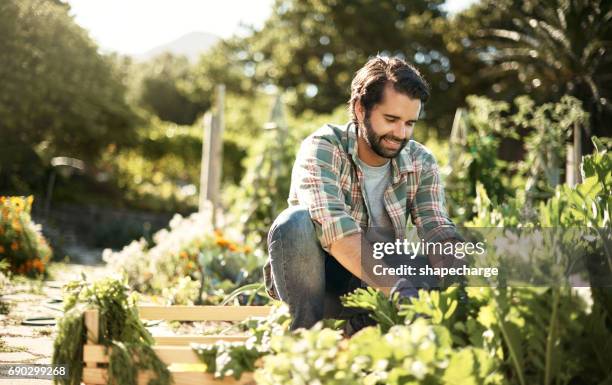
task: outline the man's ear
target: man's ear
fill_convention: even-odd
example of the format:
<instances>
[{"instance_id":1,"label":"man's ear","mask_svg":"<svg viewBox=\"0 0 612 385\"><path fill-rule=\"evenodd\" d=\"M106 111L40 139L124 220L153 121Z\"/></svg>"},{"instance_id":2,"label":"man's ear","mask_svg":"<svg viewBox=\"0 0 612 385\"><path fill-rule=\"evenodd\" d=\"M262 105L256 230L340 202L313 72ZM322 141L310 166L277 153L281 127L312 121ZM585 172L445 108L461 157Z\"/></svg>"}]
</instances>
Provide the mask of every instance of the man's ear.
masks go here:
<instances>
[{"instance_id":1,"label":"man's ear","mask_svg":"<svg viewBox=\"0 0 612 385\"><path fill-rule=\"evenodd\" d=\"M358 100L355 104L355 113L358 121L361 122L364 120L365 116L365 110L361 101L362 100Z\"/></svg>"}]
</instances>

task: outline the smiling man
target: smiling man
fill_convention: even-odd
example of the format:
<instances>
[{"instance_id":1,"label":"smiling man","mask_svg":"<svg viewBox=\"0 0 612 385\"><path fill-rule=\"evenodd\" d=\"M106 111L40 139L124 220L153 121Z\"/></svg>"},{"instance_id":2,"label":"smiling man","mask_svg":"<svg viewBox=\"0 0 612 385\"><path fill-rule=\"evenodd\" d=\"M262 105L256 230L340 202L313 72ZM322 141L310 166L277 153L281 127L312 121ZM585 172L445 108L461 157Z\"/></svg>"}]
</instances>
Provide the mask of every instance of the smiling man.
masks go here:
<instances>
[{"instance_id":1,"label":"smiling man","mask_svg":"<svg viewBox=\"0 0 612 385\"><path fill-rule=\"evenodd\" d=\"M415 124L429 95L427 83L415 68L399 58L374 57L357 72L352 82L349 105L352 121L344 125L325 125L303 141L293 167L288 209L282 212L272 225L268 237L269 260L264 269L267 290L270 295L288 303L293 320L291 328L310 327L323 318L347 318L348 334L369 323L366 315L341 306L339 296L367 285L379 288L386 294L396 291L402 296L415 296L416 289L395 277L393 282L380 283L363 265L362 255L369 254L373 239L391 242L405 238L408 217L416 225L419 238L427 242L443 242L461 239L447 213L444 195L436 162L430 151L411 139Z\"/></svg>"}]
</instances>

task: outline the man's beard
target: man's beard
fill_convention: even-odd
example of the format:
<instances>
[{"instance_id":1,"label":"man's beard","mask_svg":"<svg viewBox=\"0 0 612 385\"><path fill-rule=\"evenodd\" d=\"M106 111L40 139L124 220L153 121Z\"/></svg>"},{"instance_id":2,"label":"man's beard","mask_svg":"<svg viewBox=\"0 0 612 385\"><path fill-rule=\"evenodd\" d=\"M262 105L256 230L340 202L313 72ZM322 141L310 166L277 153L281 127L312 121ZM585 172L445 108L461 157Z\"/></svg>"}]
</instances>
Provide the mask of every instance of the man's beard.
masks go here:
<instances>
[{"instance_id":1,"label":"man's beard","mask_svg":"<svg viewBox=\"0 0 612 385\"><path fill-rule=\"evenodd\" d=\"M386 135L377 135L374 131L371 122L370 117L366 116L364 120L366 139L372 150L378 155L385 158L392 158L396 157L399 152L405 147L408 142L408 139L400 139L388 134ZM396 150L385 149L381 143L383 139L393 140L400 143L400 147Z\"/></svg>"}]
</instances>

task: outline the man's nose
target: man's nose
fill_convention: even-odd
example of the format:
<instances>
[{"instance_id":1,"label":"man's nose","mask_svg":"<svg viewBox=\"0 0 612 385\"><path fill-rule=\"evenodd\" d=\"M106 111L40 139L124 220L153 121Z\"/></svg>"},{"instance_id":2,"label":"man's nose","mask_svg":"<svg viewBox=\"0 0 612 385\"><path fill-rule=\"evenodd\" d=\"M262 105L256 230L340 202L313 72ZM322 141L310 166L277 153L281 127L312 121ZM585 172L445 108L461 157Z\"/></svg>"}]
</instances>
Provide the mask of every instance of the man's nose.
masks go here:
<instances>
[{"instance_id":1,"label":"man's nose","mask_svg":"<svg viewBox=\"0 0 612 385\"><path fill-rule=\"evenodd\" d=\"M399 122L394 128L393 132L393 136L397 139L403 140L406 138L407 132L407 126L403 122Z\"/></svg>"}]
</instances>

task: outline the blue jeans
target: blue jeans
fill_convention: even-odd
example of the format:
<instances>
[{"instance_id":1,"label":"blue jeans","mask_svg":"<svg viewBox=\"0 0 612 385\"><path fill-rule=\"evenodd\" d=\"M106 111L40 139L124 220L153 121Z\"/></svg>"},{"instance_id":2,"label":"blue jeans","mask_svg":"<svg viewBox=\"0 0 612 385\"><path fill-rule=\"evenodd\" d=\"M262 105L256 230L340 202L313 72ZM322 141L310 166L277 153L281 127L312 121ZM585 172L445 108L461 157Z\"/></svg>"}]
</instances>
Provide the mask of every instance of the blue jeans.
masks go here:
<instances>
[{"instance_id":1,"label":"blue jeans","mask_svg":"<svg viewBox=\"0 0 612 385\"><path fill-rule=\"evenodd\" d=\"M362 281L347 270L333 257L322 249L316 234L314 225L307 209L300 206L291 206L282 212L273 223L268 235L269 262L265 268L266 286L269 293L288 304L292 318L291 331L301 327L310 328L318 321L325 318L348 319L368 312L363 310L344 308L338 297L363 286Z\"/></svg>"}]
</instances>

